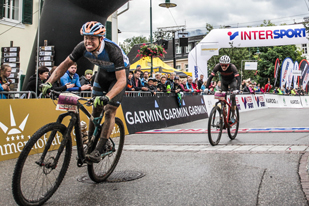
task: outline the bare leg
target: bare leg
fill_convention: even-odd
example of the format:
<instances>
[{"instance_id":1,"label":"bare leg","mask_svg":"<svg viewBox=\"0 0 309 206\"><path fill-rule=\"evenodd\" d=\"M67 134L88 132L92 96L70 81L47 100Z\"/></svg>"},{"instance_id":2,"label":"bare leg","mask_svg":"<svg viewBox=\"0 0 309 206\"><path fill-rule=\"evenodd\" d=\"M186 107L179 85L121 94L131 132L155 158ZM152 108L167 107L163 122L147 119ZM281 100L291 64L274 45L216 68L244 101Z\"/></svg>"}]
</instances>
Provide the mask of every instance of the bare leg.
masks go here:
<instances>
[{"instance_id":1,"label":"bare leg","mask_svg":"<svg viewBox=\"0 0 309 206\"><path fill-rule=\"evenodd\" d=\"M115 123L115 118L117 107L113 106L108 104L108 105L105 106L105 119L103 127L101 133L99 142L96 147L96 150L99 150L101 154L103 152L104 146L111 134L113 130Z\"/></svg>"},{"instance_id":2,"label":"bare leg","mask_svg":"<svg viewBox=\"0 0 309 206\"><path fill-rule=\"evenodd\" d=\"M96 106L98 107L93 107L92 116L95 117L99 117L99 116L101 113L103 109L103 106ZM91 139L94 131L95 127L92 121L90 119L89 121L89 125L88 136L89 140Z\"/></svg>"}]
</instances>

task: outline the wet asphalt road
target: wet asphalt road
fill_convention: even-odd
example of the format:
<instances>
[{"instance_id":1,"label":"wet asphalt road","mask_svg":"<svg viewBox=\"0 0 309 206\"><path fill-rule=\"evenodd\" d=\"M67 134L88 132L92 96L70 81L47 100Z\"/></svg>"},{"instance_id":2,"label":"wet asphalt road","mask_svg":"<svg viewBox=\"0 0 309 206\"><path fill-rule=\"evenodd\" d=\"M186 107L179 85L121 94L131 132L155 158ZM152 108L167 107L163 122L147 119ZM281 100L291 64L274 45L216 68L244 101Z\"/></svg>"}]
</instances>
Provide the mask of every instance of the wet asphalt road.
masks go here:
<instances>
[{"instance_id":1,"label":"wet asphalt road","mask_svg":"<svg viewBox=\"0 0 309 206\"><path fill-rule=\"evenodd\" d=\"M120 173L140 172L146 175L138 180L124 182L95 184L88 180L82 182L77 181L82 176L86 176L86 168L77 168L75 158L77 150L73 150L71 162L68 172L58 190L45 205L176 205L304 205L308 205L298 174L299 161L304 152L258 152L246 151L240 152L231 150L221 151L193 151L187 150L181 151L157 150L134 150L135 145L189 145L193 147L209 146L206 134L137 134L127 136L123 154L116 169ZM308 127L308 109L267 109L263 110L241 113L241 128L284 127ZM227 134L223 134L220 145L276 145L281 146L292 145L309 146L309 133L247 133L238 135L236 140L230 141ZM1 198L0 205L15 205L11 190L11 178L16 159L0 162L1 182L0 180ZM207 120L201 120L176 126L170 128L206 128ZM125 149L126 145L133 149Z\"/></svg>"}]
</instances>

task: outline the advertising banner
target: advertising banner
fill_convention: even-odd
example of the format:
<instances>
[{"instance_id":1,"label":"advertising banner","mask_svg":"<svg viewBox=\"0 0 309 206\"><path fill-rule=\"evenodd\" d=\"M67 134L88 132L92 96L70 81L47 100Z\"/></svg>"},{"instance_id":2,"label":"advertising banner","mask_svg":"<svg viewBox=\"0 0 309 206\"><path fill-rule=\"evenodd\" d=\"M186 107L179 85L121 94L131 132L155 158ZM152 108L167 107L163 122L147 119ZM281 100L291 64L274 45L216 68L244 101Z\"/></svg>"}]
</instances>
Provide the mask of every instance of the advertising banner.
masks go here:
<instances>
[{"instance_id":1,"label":"advertising banner","mask_svg":"<svg viewBox=\"0 0 309 206\"><path fill-rule=\"evenodd\" d=\"M129 133L132 134L139 131L143 131L151 129L156 129L183 123L206 118L208 117L205 102L202 95L198 95L194 96L184 96L182 100L182 107L179 107L177 103L176 97L142 97L142 99L139 97L136 98L132 97L124 97L122 103L122 107L125 119L128 129Z\"/></svg>"},{"instance_id":2,"label":"advertising banner","mask_svg":"<svg viewBox=\"0 0 309 206\"><path fill-rule=\"evenodd\" d=\"M286 96L278 95L278 97L279 107L294 108L302 108L301 101L299 96Z\"/></svg>"},{"instance_id":3,"label":"advertising banner","mask_svg":"<svg viewBox=\"0 0 309 206\"><path fill-rule=\"evenodd\" d=\"M304 108L309 108L309 96L300 96L301 101L303 109Z\"/></svg>"},{"instance_id":4,"label":"advertising banner","mask_svg":"<svg viewBox=\"0 0 309 206\"><path fill-rule=\"evenodd\" d=\"M285 58L283 62L281 68L281 73L280 84L280 88L284 87L282 86L288 84L289 78L289 76L294 67L294 64L291 58Z\"/></svg>"},{"instance_id":5,"label":"advertising banner","mask_svg":"<svg viewBox=\"0 0 309 206\"><path fill-rule=\"evenodd\" d=\"M304 59L300 62L299 69L301 71L301 75L298 79L298 87L302 87L303 81L306 75L308 68L309 64L307 60L305 59Z\"/></svg>"},{"instance_id":6,"label":"advertising banner","mask_svg":"<svg viewBox=\"0 0 309 206\"><path fill-rule=\"evenodd\" d=\"M300 65L299 65L297 61L296 60L294 64L293 75L293 87L294 89L297 84L298 86L298 82L297 81L299 76L301 76L301 72L299 68Z\"/></svg>"},{"instance_id":7,"label":"advertising banner","mask_svg":"<svg viewBox=\"0 0 309 206\"><path fill-rule=\"evenodd\" d=\"M280 107L278 97L278 95L272 94L265 94L264 97L265 97L266 105L269 108L276 108Z\"/></svg>"},{"instance_id":8,"label":"advertising banner","mask_svg":"<svg viewBox=\"0 0 309 206\"><path fill-rule=\"evenodd\" d=\"M274 77L275 81L274 82L274 86L276 86L277 79L280 68L280 61L278 57L275 62L274 73Z\"/></svg>"},{"instance_id":9,"label":"advertising banner","mask_svg":"<svg viewBox=\"0 0 309 206\"><path fill-rule=\"evenodd\" d=\"M218 100L214 98L214 95L203 95L204 100L208 114L208 116L209 116L212 109L215 105L215 104Z\"/></svg>"},{"instance_id":10,"label":"advertising banner","mask_svg":"<svg viewBox=\"0 0 309 206\"><path fill-rule=\"evenodd\" d=\"M262 109L267 108L266 105L265 98L263 94L257 94L255 95L251 95L253 96L255 101L254 102L256 106L255 108L258 109Z\"/></svg>"},{"instance_id":11,"label":"advertising banner","mask_svg":"<svg viewBox=\"0 0 309 206\"><path fill-rule=\"evenodd\" d=\"M257 109L257 105L255 105L255 100L254 95L240 95L236 96L240 99L241 110L246 111L253 110Z\"/></svg>"},{"instance_id":12,"label":"advertising banner","mask_svg":"<svg viewBox=\"0 0 309 206\"><path fill-rule=\"evenodd\" d=\"M52 122L56 122L59 115L64 112L55 110L56 107L51 99L8 99L0 102L0 108L1 106L0 115L0 161L6 160L18 157L24 146L31 137L38 129L47 124ZM124 123L126 134L128 134L124 120L122 110L119 106L116 116L120 118ZM88 126L89 123L88 117L82 113L80 113L80 117L83 122L84 120ZM73 130L72 135L72 140L73 145L76 145L75 137L75 133ZM63 124L67 126L69 122L68 118L64 118ZM91 114L92 111L92 107L85 107Z\"/></svg>"}]
</instances>

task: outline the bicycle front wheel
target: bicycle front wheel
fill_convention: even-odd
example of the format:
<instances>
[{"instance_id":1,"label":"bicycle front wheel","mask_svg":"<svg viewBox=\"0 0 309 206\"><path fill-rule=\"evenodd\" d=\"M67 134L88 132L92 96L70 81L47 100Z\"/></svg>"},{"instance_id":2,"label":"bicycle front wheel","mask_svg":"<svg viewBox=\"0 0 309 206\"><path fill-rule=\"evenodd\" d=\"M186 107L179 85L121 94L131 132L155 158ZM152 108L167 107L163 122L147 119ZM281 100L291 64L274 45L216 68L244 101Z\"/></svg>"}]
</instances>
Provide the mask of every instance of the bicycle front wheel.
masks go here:
<instances>
[{"instance_id":1,"label":"bicycle front wheel","mask_svg":"<svg viewBox=\"0 0 309 206\"><path fill-rule=\"evenodd\" d=\"M208 125L208 138L211 145L213 146L217 145L220 141L222 133L223 122L221 116L221 109L217 106L215 106L212 110L209 116Z\"/></svg>"},{"instance_id":2,"label":"bicycle front wheel","mask_svg":"<svg viewBox=\"0 0 309 206\"><path fill-rule=\"evenodd\" d=\"M12 190L14 198L17 204L22 205L41 205L51 197L57 189L62 181L68 168L72 150L72 145L71 138L68 138L63 151L58 154L58 149L63 139L66 128L63 124L57 123L50 123L39 129L29 140L23 149L17 161L13 175L12 186ZM58 162L54 162L57 155L60 155Z\"/></svg>"},{"instance_id":3,"label":"bicycle front wheel","mask_svg":"<svg viewBox=\"0 0 309 206\"><path fill-rule=\"evenodd\" d=\"M99 183L104 181L109 177L116 167L120 158L122 151L124 143L125 134L124 127L122 122L119 118L115 118L115 125L111 135L105 146L105 153L102 158L102 160L98 163L88 164L88 172L90 179L91 179L95 182ZM99 134L95 141L94 144L95 146L98 142L99 138Z\"/></svg>"},{"instance_id":4,"label":"bicycle front wheel","mask_svg":"<svg viewBox=\"0 0 309 206\"><path fill-rule=\"evenodd\" d=\"M235 115L234 113L234 118L235 122L232 124L229 125L231 126L227 129L229 138L232 140L234 140L236 137L238 132L239 126L239 111L237 107L236 106ZM230 112L230 117L232 114L232 112Z\"/></svg>"}]
</instances>

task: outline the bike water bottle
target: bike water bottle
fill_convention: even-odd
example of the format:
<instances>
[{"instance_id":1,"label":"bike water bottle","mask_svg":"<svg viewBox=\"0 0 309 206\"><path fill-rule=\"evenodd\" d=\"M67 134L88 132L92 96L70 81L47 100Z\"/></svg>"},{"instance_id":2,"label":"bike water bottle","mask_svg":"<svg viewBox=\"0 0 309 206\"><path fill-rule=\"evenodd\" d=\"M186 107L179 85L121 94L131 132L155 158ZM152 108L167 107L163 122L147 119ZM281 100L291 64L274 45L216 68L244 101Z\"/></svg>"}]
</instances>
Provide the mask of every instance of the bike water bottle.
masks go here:
<instances>
[{"instance_id":1,"label":"bike water bottle","mask_svg":"<svg viewBox=\"0 0 309 206\"><path fill-rule=\"evenodd\" d=\"M81 121L80 124L81 133L82 137L83 144L87 144L88 142L88 138L87 125L85 121Z\"/></svg>"}]
</instances>

